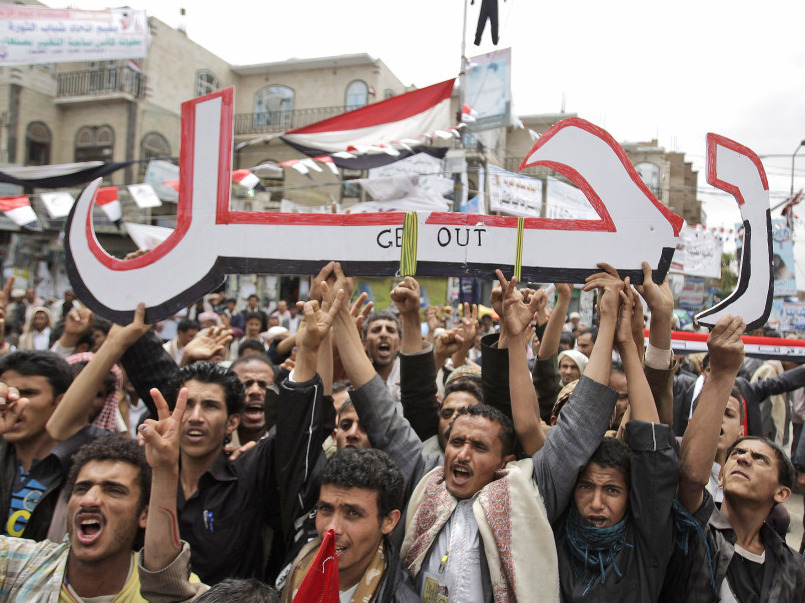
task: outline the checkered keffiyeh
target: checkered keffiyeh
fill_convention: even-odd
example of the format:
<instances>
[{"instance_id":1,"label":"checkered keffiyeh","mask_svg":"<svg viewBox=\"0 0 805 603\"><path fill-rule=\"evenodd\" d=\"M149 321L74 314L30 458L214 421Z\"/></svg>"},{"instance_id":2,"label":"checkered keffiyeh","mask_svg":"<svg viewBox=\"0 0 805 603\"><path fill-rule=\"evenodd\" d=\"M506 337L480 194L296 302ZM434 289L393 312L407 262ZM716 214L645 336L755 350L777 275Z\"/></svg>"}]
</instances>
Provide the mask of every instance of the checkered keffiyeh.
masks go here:
<instances>
[{"instance_id":1,"label":"checkered keffiyeh","mask_svg":"<svg viewBox=\"0 0 805 603\"><path fill-rule=\"evenodd\" d=\"M115 386L109 393L99 414L94 420L92 424L98 427L112 431L117 431L117 412L120 393L122 389L123 376L121 370L117 365L113 365L111 371L115 376ZM90 352L84 352L70 355L65 360L71 365L82 362L90 362L95 355Z\"/></svg>"}]
</instances>

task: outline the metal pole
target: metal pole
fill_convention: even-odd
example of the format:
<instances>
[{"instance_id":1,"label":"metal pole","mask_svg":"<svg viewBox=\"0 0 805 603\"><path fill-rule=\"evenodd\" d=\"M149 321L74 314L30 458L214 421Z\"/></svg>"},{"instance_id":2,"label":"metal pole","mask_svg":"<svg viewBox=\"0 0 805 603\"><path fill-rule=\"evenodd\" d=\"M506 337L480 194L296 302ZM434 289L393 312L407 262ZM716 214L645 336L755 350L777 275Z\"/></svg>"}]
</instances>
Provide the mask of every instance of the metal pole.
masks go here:
<instances>
[{"instance_id":1,"label":"metal pole","mask_svg":"<svg viewBox=\"0 0 805 603\"><path fill-rule=\"evenodd\" d=\"M794 192L794 175L795 159L797 154L802 147L805 146L805 140L802 140L799 144L792 156L791 180L791 185L790 192L791 198L793 198Z\"/></svg>"}]
</instances>

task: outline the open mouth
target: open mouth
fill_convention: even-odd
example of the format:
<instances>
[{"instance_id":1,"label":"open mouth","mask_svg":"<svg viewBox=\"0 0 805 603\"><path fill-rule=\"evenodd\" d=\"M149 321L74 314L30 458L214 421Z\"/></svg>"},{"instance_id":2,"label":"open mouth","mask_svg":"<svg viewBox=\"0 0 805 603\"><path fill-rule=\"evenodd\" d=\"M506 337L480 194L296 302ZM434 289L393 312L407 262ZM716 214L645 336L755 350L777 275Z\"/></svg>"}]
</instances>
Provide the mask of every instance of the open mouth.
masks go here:
<instances>
[{"instance_id":1,"label":"open mouth","mask_svg":"<svg viewBox=\"0 0 805 603\"><path fill-rule=\"evenodd\" d=\"M197 428L191 428L186 430L185 434L186 438L192 442L197 442L204 438L205 434L204 430Z\"/></svg>"},{"instance_id":2,"label":"open mouth","mask_svg":"<svg viewBox=\"0 0 805 603\"><path fill-rule=\"evenodd\" d=\"M463 484L469 481L472 476L472 473L468 467L461 465L454 465L452 469L453 479L456 484Z\"/></svg>"},{"instance_id":3,"label":"open mouth","mask_svg":"<svg viewBox=\"0 0 805 603\"><path fill-rule=\"evenodd\" d=\"M343 554L348 548L347 546L343 545L338 545L337 543L336 548L336 555L340 558Z\"/></svg>"},{"instance_id":4,"label":"open mouth","mask_svg":"<svg viewBox=\"0 0 805 603\"><path fill-rule=\"evenodd\" d=\"M259 401L260 402L250 402L246 404L244 411L246 417L252 420L259 420L263 418L264 411L264 407L263 402Z\"/></svg>"},{"instance_id":5,"label":"open mouth","mask_svg":"<svg viewBox=\"0 0 805 603\"><path fill-rule=\"evenodd\" d=\"M76 519L76 537L81 544L86 546L91 545L100 538L103 528L103 519L101 515L95 514L83 514Z\"/></svg>"},{"instance_id":6,"label":"open mouth","mask_svg":"<svg viewBox=\"0 0 805 603\"><path fill-rule=\"evenodd\" d=\"M608 521L606 517L598 515L593 515L586 517L587 522L595 527L600 528L606 527L607 521Z\"/></svg>"},{"instance_id":7,"label":"open mouth","mask_svg":"<svg viewBox=\"0 0 805 603\"><path fill-rule=\"evenodd\" d=\"M386 356L390 355L391 351L391 347L390 343L386 342L379 342L377 345L377 351L382 355Z\"/></svg>"}]
</instances>

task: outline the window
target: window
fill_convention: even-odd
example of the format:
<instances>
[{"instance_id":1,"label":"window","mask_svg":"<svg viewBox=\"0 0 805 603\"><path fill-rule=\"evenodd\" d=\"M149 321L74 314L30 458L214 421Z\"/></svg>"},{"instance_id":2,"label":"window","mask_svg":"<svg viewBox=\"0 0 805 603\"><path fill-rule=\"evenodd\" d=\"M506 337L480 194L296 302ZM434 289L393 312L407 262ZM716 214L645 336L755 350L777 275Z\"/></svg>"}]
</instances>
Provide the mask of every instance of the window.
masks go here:
<instances>
[{"instance_id":1,"label":"window","mask_svg":"<svg viewBox=\"0 0 805 603\"><path fill-rule=\"evenodd\" d=\"M260 126L275 125L283 128L291 126L294 107L294 91L290 88L280 85L273 85L259 91L256 96L255 105L254 126Z\"/></svg>"},{"instance_id":2,"label":"window","mask_svg":"<svg viewBox=\"0 0 805 603\"><path fill-rule=\"evenodd\" d=\"M150 132L144 136L141 142L141 147L140 156L142 160L148 160L156 158L167 159L170 155L170 145L164 136L156 132ZM142 161L139 168L140 176L140 180L143 180L147 171L148 165L148 161Z\"/></svg>"},{"instance_id":3,"label":"window","mask_svg":"<svg viewBox=\"0 0 805 603\"><path fill-rule=\"evenodd\" d=\"M634 166L641 178L648 188L660 201L662 197L662 191L660 187L660 168L655 164L647 162L642 162Z\"/></svg>"},{"instance_id":4,"label":"window","mask_svg":"<svg viewBox=\"0 0 805 603\"><path fill-rule=\"evenodd\" d=\"M365 106L368 102L368 88L365 82L359 80L355 80L348 85L346 93L346 110L353 110Z\"/></svg>"},{"instance_id":5,"label":"window","mask_svg":"<svg viewBox=\"0 0 805 603\"><path fill-rule=\"evenodd\" d=\"M143 137L141 144L141 159L166 158L170 156L170 146L166 139L160 134L156 132L150 132Z\"/></svg>"},{"instance_id":6,"label":"window","mask_svg":"<svg viewBox=\"0 0 805 603\"><path fill-rule=\"evenodd\" d=\"M47 125L39 121L29 123L27 130L26 137L26 154L25 165L32 166L49 165L50 159L51 133Z\"/></svg>"},{"instance_id":7,"label":"window","mask_svg":"<svg viewBox=\"0 0 805 603\"><path fill-rule=\"evenodd\" d=\"M80 128L76 136L75 149L75 162L96 161L111 161L113 156L114 132L110 126L106 125L102 126L85 126Z\"/></svg>"},{"instance_id":8,"label":"window","mask_svg":"<svg viewBox=\"0 0 805 603\"><path fill-rule=\"evenodd\" d=\"M220 90L220 83L217 77L212 72L205 70L197 72L196 79L196 97L202 96Z\"/></svg>"}]
</instances>

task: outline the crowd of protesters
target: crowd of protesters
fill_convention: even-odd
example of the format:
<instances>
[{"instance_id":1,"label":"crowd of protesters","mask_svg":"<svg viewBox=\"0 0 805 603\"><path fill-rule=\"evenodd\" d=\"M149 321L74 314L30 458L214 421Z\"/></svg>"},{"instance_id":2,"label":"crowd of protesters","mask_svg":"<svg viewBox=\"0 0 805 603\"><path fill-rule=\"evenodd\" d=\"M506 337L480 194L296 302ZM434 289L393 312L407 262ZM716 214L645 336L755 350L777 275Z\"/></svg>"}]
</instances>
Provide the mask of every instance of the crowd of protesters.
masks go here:
<instances>
[{"instance_id":1,"label":"crowd of protesters","mask_svg":"<svg viewBox=\"0 0 805 603\"><path fill-rule=\"evenodd\" d=\"M0 294L0 510L0 600L64 602L298 601L361 602L668 601L805 602L805 551L788 547L785 538L792 519L783 505L797 488L805 490L805 367L744 357L742 317L726 316L709 332L707 354L684 356L672 352L673 297L667 283L655 284L645 263L643 285L634 286L605 263L581 285L596 294L595 324L585 325L569 308L574 286L557 282L552 305L545 290L524 288L498 271L489 315L466 303L451 312L421 306L418 282L405 276L391 292L392 308L374 309L336 262L330 262L311 278L310 299L261 308L255 294L242 301L213 293L160 325L147 325L142 304L129 325L113 325L92 314L71 292L47 307L31 290L14 290L12 278Z\"/></svg>"}]
</instances>

